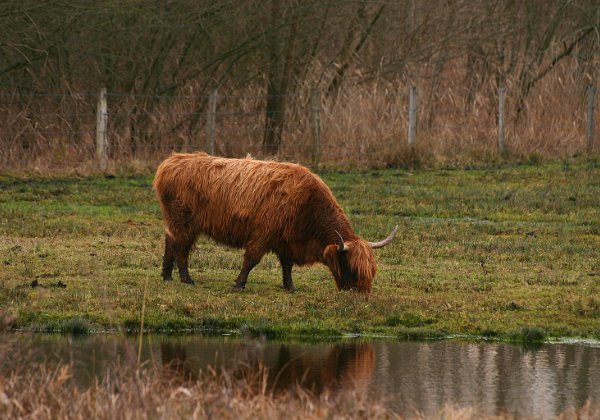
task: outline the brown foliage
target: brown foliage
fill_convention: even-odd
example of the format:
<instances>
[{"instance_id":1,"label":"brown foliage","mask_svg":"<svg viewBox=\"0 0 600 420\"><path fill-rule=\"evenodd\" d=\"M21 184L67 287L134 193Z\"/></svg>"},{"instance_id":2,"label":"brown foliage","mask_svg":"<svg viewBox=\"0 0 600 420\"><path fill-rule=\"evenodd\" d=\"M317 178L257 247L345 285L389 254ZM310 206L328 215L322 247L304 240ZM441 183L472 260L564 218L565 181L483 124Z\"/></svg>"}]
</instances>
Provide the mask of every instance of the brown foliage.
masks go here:
<instances>
[{"instance_id":1,"label":"brown foliage","mask_svg":"<svg viewBox=\"0 0 600 420\"><path fill-rule=\"evenodd\" d=\"M585 92L588 84L596 84L600 45L595 35L599 26L598 2L586 0L523 1L519 2L459 1L398 2L380 1L238 2L176 0L172 2L151 2L141 9L132 4L117 5L107 1L41 4L32 0L8 0L0 12L3 37L0 53L0 169L76 169L83 172L93 171L96 92L102 87L108 88L110 153L114 168L133 162L152 166L174 150L182 151L203 149L205 116L209 91L218 86L217 154L232 157L275 154L281 159L307 162L311 143L307 109L310 88L322 89L322 162L329 165L408 166L395 151L406 139L406 90L413 84L419 91L418 141L426 152L417 163L463 164L499 160L496 144L497 90L503 84L507 90L507 139L511 158L522 159L532 155L551 158L570 156L585 151Z\"/></svg>"},{"instance_id":2,"label":"brown foliage","mask_svg":"<svg viewBox=\"0 0 600 420\"><path fill-rule=\"evenodd\" d=\"M181 375L169 366L156 365L151 363L139 369L135 368L134 356L130 360L117 358L116 363L96 378L91 378L86 385L78 384L73 375L74 369L70 364L51 365L35 362L33 358L22 352L18 365L0 371L0 414L3 419L31 418L36 419L116 419L178 418L201 419L211 418L236 419L313 419L343 417L374 419L397 417L382 404L360 390L348 385L338 392L325 392L320 395L311 392L296 383L284 391L274 393L268 385L270 373L263 366L257 369L209 370L191 379L189 375ZM19 342L8 339L0 344L0 360L5 360L7 356L23 350L15 346ZM351 365L348 375L354 375L355 368Z\"/></svg>"}]
</instances>

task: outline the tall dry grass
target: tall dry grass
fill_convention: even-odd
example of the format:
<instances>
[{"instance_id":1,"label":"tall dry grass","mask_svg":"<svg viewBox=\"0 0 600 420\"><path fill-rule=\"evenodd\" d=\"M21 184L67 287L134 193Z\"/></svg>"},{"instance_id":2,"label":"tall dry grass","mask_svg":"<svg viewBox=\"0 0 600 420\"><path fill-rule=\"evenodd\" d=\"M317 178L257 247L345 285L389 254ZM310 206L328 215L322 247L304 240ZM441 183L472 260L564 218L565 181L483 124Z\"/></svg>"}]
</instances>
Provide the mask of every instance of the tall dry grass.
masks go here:
<instances>
[{"instance_id":1,"label":"tall dry grass","mask_svg":"<svg viewBox=\"0 0 600 420\"><path fill-rule=\"evenodd\" d=\"M378 166L429 165L437 163L444 165L494 162L500 160L498 148L498 94L495 84L490 82L468 100L469 96L462 85L460 72L448 70L434 92L427 82L416 83L418 91L418 121L416 151L407 147L408 115L408 85L400 83L375 83L346 89L335 108L329 109L325 104L323 123L324 159L328 163L353 162L359 165ZM507 83L506 136L510 159L554 159L586 154L587 101L586 88L571 76L572 72L565 68L539 82L526 101L524 113L518 118L515 113L517 91L514 82ZM596 106L595 131L597 137L600 127ZM594 152L600 150L597 140Z\"/></svg>"},{"instance_id":2,"label":"tall dry grass","mask_svg":"<svg viewBox=\"0 0 600 420\"><path fill-rule=\"evenodd\" d=\"M321 164L333 166L345 165L365 167L449 165L495 162L500 160L497 144L497 88L494 81L488 81L475 92L470 92L465 85L464 65L458 57L435 82L423 78L413 83L418 87L418 123L416 148L407 148L408 89L411 82L379 79L359 84L348 84L341 91L335 104L323 94L321 112ZM96 94L53 94L29 96L14 92L5 96L0 106L0 170L38 170L57 169L87 172L95 170L95 116ZM171 152L206 149L205 112L206 99L199 86L188 86L173 97L137 97L114 93L108 95L111 170L149 170ZM507 141L510 160L563 158L586 153L587 106L586 87L576 77L577 71L565 63L536 84L525 102L524 112L516 118L517 80L507 80ZM220 90L217 112L216 153L225 156L243 156L249 153L260 158L265 118L264 88L257 87L229 92L226 86ZM313 142L309 106L309 85L291 98L279 159L310 163ZM600 131L600 115L596 107L595 130L597 138ZM594 153L600 149L597 140Z\"/></svg>"},{"instance_id":3,"label":"tall dry grass","mask_svg":"<svg viewBox=\"0 0 600 420\"><path fill-rule=\"evenodd\" d=\"M106 373L105 377L96 381L89 387L81 389L71 383L70 368L65 365L52 371L40 365L33 376L12 375L0 379L0 410L5 418L82 418L114 419L123 418L240 418L244 419L269 418L318 418L338 416L368 418L384 418L393 416L390 412L360 396L348 395L332 398L312 396L300 389L296 392L278 396L272 395L248 383L247 379L239 380L225 374L212 373L193 383L187 383L166 377L155 371L146 369L136 371L120 366Z\"/></svg>"},{"instance_id":4,"label":"tall dry grass","mask_svg":"<svg viewBox=\"0 0 600 420\"><path fill-rule=\"evenodd\" d=\"M250 376L237 376L229 372L209 371L194 381L154 368L135 369L126 363L117 363L111 369L92 381L91 385L83 387L73 381L71 365L66 364L51 368L44 364L28 364L26 368L14 370L10 373L0 373L0 416L4 419L154 419L165 418L209 419L213 418L232 419L341 419L349 418L368 419L402 418L385 408L381 401L374 401L364 394L351 391L336 394L324 393L316 397L299 386L292 390L277 394L270 392L266 385L267 372L263 370ZM523 417L506 414L491 416L485 414L483 408L448 405L434 416L414 413L414 419L510 419ZM556 418L562 419L594 419L600 417L600 412L588 404L581 408L567 410ZM22 367L28 363L23 359Z\"/></svg>"},{"instance_id":5,"label":"tall dry grass","mask_svg":"<svg viewBox=\"0 0 600 420\"><path fill-rule=\"evenodd\" d=\"M269 374L265 368L253 369L247 368L241 363L235 369L218 371L211 369L192 379L186 370L177 365L146 365L138 369L135 362L135 349L131 351L131 357L115 361L114 365L98 377L92 379L88 385L82 385L74 380L72 363L53 365L41 361L26 351L17 357L12 353L21 350L15 346L18 340L13 342L9 339L0 345L0 360L11 360L11 367L3 366L0 372L0 416L4 419L22 418L41 419L67 418L72 419L93 419L184 418L197 419L216 418L257 419L291 418L295 419L340 418L390 418L395 416L379 401L373 401L366 394L349 390L342 393L323 393L317 396L299 386L284 392L274 392L267 386Z\"/></svg>"}]
</instances>

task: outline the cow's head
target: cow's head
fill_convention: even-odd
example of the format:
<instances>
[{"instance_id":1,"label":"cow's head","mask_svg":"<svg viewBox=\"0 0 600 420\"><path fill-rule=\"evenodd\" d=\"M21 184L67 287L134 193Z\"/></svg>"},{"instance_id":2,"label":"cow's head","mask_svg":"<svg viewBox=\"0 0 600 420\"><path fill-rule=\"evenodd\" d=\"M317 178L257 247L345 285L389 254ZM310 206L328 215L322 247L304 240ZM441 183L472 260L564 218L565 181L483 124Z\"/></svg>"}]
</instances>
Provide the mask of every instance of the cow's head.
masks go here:
<instances>
[{"instance_id":1,"label":"cow's head","mask_svg":"<svg viewBox=\"0 0 600 420\"><path fill-rule=\"evenodd\" d=\"M390 243L394 238L397 232L397 225L390 235L382 241L373 243L360 238L353 240L345 241L343 237L337 232L338 238L337 244L331 244L326 247L323 253L324 261L329 268L336 282L338 289L343 290L350 290L354 289L364 293L369 293L377 270L373 249L380 248Z\"/></svg>"}]
</instances>

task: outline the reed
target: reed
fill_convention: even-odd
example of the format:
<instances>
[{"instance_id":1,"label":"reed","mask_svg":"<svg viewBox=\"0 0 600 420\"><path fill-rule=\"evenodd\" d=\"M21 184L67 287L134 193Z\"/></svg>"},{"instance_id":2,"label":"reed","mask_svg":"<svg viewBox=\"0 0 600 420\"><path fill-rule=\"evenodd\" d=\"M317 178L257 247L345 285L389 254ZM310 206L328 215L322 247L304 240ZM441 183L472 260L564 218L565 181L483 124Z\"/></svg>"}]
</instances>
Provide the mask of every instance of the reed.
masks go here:
<instances>
[{"instance_id":1,"label":"reed","mask_svg":"<svg viewBox=\"0 0 600 420\"><path fill-rule=\"evenodd\" d=\"M516 80L507 80L506 130L508 157L499 156L497 141L497 86L490 81L473 93L464 85L460 59L453 66L449 65L440 79L434 82L424 78L416 83L418 90L418 121L416 147L407 147L408 81L377 79L363 83L347 83L334 100L323 94L321 104L321 163L326 166L345 166L370 168L393 167L422 167L495 163L501 161L535 161L570 157L586 153L586 89L576 77L576 72L566 64L536 84L524 103L523 111L517 115L518 88ZM6 122L0 141L0 170L21 170L39 172L54 170L88 173L96 171L94 95L47 95L27 103L15 91L13 99L0 105L1 121ZM110 171L129 170L149 170L172 151L200 150L206 147L204 96L200 84L191 84L174 96L162 97L109 96L109 113ZM264 133L265 89L259 85L236 90L223 86L220 91L216 117L215 154L227 156L262 155L262 137ZM282 146L277 158L310 164L312 143L308 93L314 84L307 82L289 101Z\"/></svg>"},{"instance_id":2,"label":"reed","mask_svg":"<svg viewBox=\"0 0 600 420\"><path fill-rule=\"evenodd\" d=\"M30 418L39 419L82 419L86 418L103 419L189 418L194 419L216 418L257 419L287 418L291 419L350 418L380 419L398 417L381 403L362 393L351 390L339 393L326 392L318 396L298 386L277 394L267 387L268 373L265 368L244 370L243 364L231 370L209 369L193 379L178 370L177 365L145 364L140 369L136 368L135 349L130 349L130 358L118 359L112 367L84 385L77 382L73 374L73 366L68 363L53 365L38 361L26 352L16 359L14 355L24 343L6 336L0 348L0 360L16 360L10 369L3 367L0 371L0 412L4 419Z\"/></svg>"}]
</instances>

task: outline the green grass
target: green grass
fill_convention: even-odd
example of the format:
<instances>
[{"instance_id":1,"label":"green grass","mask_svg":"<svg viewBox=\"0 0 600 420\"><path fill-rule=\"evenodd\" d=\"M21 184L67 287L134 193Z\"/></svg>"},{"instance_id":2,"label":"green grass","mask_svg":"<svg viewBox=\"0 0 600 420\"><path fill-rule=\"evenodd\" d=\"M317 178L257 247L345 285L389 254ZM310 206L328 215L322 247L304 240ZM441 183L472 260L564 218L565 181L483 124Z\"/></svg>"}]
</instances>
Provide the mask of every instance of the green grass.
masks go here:
<instances>
[{"instance_id":1,"label":"green grass","mask_svg":"<svg viewBox=\"0 0 600 420\"><path fill-rule=\"evenodd\" d=\"M85 332L108 329L137 329L145 280L149 281L145 325L149 330L168 332L197 331L229 331L274 337L328 337L346 334L385 335L406 338L425 338L464 334L518 341L538 341L548 337L577 336L600 338L600 162L579 160L541 164L460 169L356 171L329 171L321 174L348 214L356 231L369 240L380 240L397 224L401 225L397 239L388 247L377 251L379 270L372 293L368 298L353 292L339 292L325 267L293 268L297 293L289 294L282 289L277 259L270 255L252 272L245 292L230 290L242 261L242 251L225 248L201 237L191 259L191 272L198 284L164 283L160 278L163 230L158 206L151 188L152 176L113 177L21 178L0 174L0 312L14 320L11 326L28 329ZM41 286L29 287L34 280Z\"/></svg>"}]
</instances>

